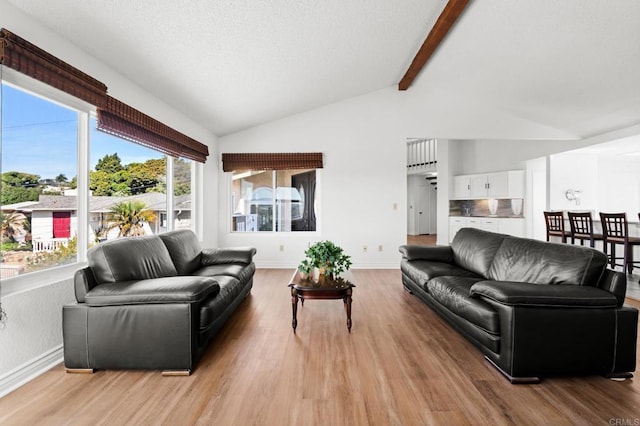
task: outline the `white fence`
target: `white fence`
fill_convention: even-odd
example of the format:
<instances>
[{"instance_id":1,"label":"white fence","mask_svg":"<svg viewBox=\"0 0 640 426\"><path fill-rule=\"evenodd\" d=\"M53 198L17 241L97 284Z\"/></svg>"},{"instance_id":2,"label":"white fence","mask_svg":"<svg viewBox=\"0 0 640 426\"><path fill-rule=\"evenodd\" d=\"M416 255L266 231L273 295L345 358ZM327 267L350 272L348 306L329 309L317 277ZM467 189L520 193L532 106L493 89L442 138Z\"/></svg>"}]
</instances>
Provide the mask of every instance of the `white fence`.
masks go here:
<instances>
[{"instance_id":1,"label":"white fence","mask_svg":"<svg viewBox=\"0 0 640 426\"><path fill-rule=\"evenodd\" d=\"M44 252L49 252L57 250L61 247L66 245L69 239L67 238L53 238L49 239L37 239L32 241L33 249L33 253Z\"/></svg>"},{"instance_id":2,"label":"white fence","mask_svg":"<svg viewBox=\"0 0 640 426\"><path fill-rule=\"evenodd\" d=\"M432 171L437 171L437 139L420 139L420 140L407 141L407 173L410 174L427 172Z\"/></svg>"}]
</instances>

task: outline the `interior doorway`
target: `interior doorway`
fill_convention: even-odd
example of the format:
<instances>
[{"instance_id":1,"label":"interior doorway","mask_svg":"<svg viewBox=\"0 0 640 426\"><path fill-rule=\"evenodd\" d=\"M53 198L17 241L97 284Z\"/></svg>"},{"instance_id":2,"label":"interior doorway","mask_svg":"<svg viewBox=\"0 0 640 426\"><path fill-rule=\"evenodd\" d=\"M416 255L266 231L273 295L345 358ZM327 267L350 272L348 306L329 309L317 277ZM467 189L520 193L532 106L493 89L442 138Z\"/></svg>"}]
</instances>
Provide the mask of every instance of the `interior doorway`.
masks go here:
<instances>
[{"instance_id":1,"label":"interior doorway","mask_svg":"<svg viewBox=\"0 0 640 426\"><path fill-rule=\"evenodd\" d=\"M408 225L407 234L411 236L422 235L435 235L437 231L437 179L432 179L432 175L408 175L408 203L407 207L408 217Z\"/></svg>"}]
</instances>

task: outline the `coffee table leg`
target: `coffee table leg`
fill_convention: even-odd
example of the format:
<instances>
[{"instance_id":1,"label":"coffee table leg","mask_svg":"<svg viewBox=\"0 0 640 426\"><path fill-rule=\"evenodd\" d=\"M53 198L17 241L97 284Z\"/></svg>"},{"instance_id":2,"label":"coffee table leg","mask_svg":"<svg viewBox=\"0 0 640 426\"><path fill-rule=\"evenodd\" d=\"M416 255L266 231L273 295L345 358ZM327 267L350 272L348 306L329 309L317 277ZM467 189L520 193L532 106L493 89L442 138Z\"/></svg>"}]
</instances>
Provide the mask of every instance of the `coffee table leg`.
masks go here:
<instances>
[{"instance_id":1,"label":"coffee table leg","mask_svg":"<svg viewBox=\"0 0 640 426\"><path fill-rule=\"evenodd\" d=\"M352 324L351 315L351 304L352 302L351 291L349 288L349 290L344 298L344 302L346 311L347 319L347 325L349 333L350 333Z\"/></svg>"},{"instance_id":2,"label":"coffee table leg","mask_svg":"<svg viewBox=\"0 0 640 426\"><path fill-rule=\"evenodd\" d=\"M292 325L294 333L295 335L297 324L297 308L298 296L297 292L295 288L291 288L292 302L292 312L293 314Z\"/></svg>"}]
</instances>

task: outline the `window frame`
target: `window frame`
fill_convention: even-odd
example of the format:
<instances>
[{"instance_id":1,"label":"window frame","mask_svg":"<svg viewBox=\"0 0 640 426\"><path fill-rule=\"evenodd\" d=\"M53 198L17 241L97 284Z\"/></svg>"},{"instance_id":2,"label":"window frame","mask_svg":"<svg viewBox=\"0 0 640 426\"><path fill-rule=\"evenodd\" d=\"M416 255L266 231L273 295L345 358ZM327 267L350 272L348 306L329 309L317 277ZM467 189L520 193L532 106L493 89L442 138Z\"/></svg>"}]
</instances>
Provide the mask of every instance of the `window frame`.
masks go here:
<instances>
[{"instance_id":1,"label":"window frame","mask_svg":"<svg viewBox=\"0 0 640 426\"><path fill-rule=\"evenodd\" d=\"M227 234L234 237L247 238L246 236L256 237L291 236L303 236L305 237L317 235L321 235L322 213L322 168L315 168L316 178L315 204L316 222L316 227L315 231L279 231L275 230L275 214L274 217L274 230L268 231L242 232L233 230L233 213L234 205L232 185L233 185L233 172L223 172L226 177L225 182L225 186L227 194L226 201L225 217ZM274 187L277 183L277 174L278 170L268 170L272 175L272 184Z\"/></svg>"},{"instance_id":2,"label":"window frame","mask_svg":"<svg viewBox=\"0 0 640 426\"><path fill-rule=\"evenodd\" d=\"M27 93L76 112L78 117L77 140L77 213L78 229L75 230L77 234L77 262L32 272L2 280L2 297L20 293L55 284L72 278L76 270L86 266L89 237L89 222L90 216L89 205L90 139L90 126L91 118L97 118L97 107L62 91L5 66L0 66L0 84L6 84ZM192 219L190 227L201 239L202 225L202 204L198 196L202 191L203 164L191 159L191 208ZM167 154L167 179L166 208L167 214L173 217L174 200L173 185L173 164L175 157ZM174 229L175 224L169 220L168 231ZM135 143L125 139L121 139L127 143Z\"/></svg>"}]
</instances>

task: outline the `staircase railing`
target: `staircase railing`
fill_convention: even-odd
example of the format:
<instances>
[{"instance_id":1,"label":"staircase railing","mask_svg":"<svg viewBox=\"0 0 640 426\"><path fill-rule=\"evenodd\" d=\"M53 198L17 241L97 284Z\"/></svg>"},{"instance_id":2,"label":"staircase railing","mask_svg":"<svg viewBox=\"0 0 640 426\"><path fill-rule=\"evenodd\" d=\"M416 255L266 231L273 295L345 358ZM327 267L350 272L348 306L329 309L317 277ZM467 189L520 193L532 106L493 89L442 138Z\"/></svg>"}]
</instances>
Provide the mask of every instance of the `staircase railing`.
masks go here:
<instances>
[{"instance_id":1,"label":"staircase railing","mask_svg":"<svg viewBox=\"0 0 640 426\"><path fill-rule=\"evenodd\" d=\"M429 171L437 171L437 139L419 139L417 140L412 140L407 142L407 174L428 172Z\"/></svg>"}]
</instances>

